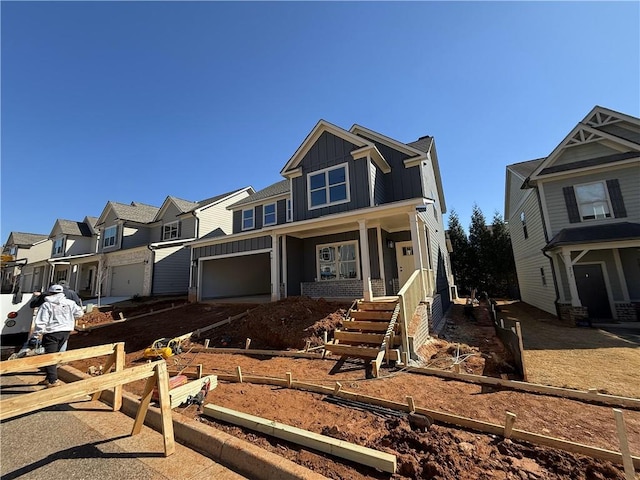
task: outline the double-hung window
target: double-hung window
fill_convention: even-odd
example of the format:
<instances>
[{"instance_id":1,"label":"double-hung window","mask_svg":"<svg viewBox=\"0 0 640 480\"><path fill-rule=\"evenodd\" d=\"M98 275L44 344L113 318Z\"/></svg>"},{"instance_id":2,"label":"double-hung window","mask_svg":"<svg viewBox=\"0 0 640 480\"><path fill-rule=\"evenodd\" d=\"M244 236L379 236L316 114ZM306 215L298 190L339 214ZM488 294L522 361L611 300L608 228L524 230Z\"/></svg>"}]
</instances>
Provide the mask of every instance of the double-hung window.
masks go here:
<instances>
[{"instance_id":1,"label":"double-hung window","mask_svg":"<svg viewBox=\"0 0 640 480\"><path fill-rule=\"evenodd\" d=\"M348 165L345 163L340 165L311 173L307 177L309 204L309 209L313 209L331 205L344 203L349 201L349 182Z\"/></svg>"},{"instance_id":2,"label":"double-hung window","mask_svg":"<svg viewBox=\"0 0 640 480\"><path fill-rule=\"evenodd\" d=\"M321 281L332 280L355 279L359 278L358 257L357 242L349 242L345 243L320 245L317 246L318 272L317 278Z\"/></svg>"},{"instance_id":3,"label":"double-hung window","mask_svg":"<svg viewBox=\"0 0 640 480\"><path fill-rule=\"evenodd\" d=\"M58 238L54 240L53 245L53 255L58 255L62 253L63 251L63 238Z\"/></svg>"},{"instance_id":4,"label":"double-hung window","mask_svg":"<svg viewBox=\"0 0 640 480\"><path fill-rule=\"evenodd\" d=\"M180 224L179 220L174 222L168 223L163 226L163 238L162 236L163 241L169 240L176 239L180 237Z\"/></svg>"},{"instance_id":5,"label":"double-hung window","mask_svg":"<svg viewBox=\"0 0 640 480\"><path fill-rule=\"evenodd\" d=\"M291 222L292 220L292 204L291 199L287 199L286 202L286 220L287 222Z\"/></svg>"},{"instance_id":6,"label":"double-hung window","mask_svg":"<svg viewBox=\"0 0 640 480\"><path fill-rule=\"evenodd\" d=\"M582 220L602 219L611 217L611 210L606 187L604 182L593 183L573 186L580 214Z\"/></svg>"},{"instance_id":7,"label":"double-hung window","mask_svg":"<svg viewBox=\"0 0 640 480\"><path fill-rule=\"evenodd\" d=\"M103 247L110 247L115 245L116 243L117 230L117 226L110 226L110 227L104 229Z\"/></svg>"},{"instance_id":8,"label":"double-hung window","mask_svg":"<svg viewBox=\"0 0 640 480\"><path fill-rule=\"evenodd\" d=\"M254 227L254 209L252 208L250 209L242 210L242 230L246 230L253 229Z\"/></svg>"},{"instance_id":9,"label":"double-hung window","mask_svg":"<svg viewBox=\"0 0 640 480\"><path fill-rule=\"evenodd\" d=\"M276 224L276 203L273 203L264 205L263 210L263 226L272 225Z\"/></svg>"}]
</instances>

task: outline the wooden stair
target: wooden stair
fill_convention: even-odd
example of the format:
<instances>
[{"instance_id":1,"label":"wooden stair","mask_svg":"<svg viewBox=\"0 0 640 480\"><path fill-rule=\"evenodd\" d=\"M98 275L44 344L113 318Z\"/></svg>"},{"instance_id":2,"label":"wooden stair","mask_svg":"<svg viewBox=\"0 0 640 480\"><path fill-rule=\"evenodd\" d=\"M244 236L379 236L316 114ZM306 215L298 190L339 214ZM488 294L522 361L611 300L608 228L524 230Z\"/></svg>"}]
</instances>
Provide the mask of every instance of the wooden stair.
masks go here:
<instances>
[{"instance_id":1,"label":"wooden stair","mask_svg":"<svg viewBox=\"0 0 640 480\"><path fill-rule=\"evenodd\" d=\"M399 324L397 323L400 307L397 299L391 301L387 300L366 302L361 300L356 301L348 313L348 319L343 322L343 329L335 331L333 339L325 343L324 348L331 353L339 355L343 358L353 357L363 359L372 366L372 375L377 378L381 362L385 357L389 360L399 360L399 352L393 349L400 341L400 337L396 335L399 331Z\"/></svg>"}]
</instances>

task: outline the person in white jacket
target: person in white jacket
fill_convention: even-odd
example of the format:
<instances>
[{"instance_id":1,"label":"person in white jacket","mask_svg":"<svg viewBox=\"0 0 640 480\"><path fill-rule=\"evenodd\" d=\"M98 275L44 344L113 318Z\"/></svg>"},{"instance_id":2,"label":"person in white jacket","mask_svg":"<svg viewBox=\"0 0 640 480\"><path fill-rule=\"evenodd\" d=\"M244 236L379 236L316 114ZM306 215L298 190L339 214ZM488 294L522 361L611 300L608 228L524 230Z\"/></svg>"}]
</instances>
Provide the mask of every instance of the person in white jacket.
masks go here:
<instances>
[{"instance_id":1,"label":"person in white jacket","mask_svg":"<svg viewBox=\"0 0 640 480\"><path fill-rule=\"evenodd\" d=\"M59 285L52 285L49 289L49 293L45 301L39 309L35 319L35 327L30 343L35 343L38 337L42 336L41 343L46 353L53 353L58 352L68 339L70 334L75 328L75 319L83 315L82 309L72 300L66 298L63 292L63 287ZM50 365L45 367L46 377L40 384L50 388L60 384L57 378L57 365Z\"/></svg>"}]
</instances>

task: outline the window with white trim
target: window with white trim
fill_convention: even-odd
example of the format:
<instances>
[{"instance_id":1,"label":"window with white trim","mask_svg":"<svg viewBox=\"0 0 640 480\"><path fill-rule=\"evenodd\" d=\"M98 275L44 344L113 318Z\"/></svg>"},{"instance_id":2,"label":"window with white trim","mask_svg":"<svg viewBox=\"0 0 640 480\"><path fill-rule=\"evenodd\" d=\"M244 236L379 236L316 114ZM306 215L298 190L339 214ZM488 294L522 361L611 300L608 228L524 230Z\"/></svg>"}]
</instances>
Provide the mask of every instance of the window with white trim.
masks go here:
<instances>
[{"instance_id":1,"label":"window with white trim","mask_svg":"<svg viewBox=\"0 0 640 480\"><path fill-rule=\"evenodd\" d=\"M178 239L180 236L180 221L176 221L163 225L163 233L162 237L163 241L166 240Z\"/></svg>"},{"instance_id":2,"label":"window with white trim","mask_svg":"<svg viewBox=\"0 0 640 480\"><path fill-rule=\"evenodd\" d=\"M291 199L287 199L286 202L286 220L287 222L291 222L292 220L292 204Z\"/></svg>"},{"instance_id":3,"label":"window with white trim","mask_svg":"<svg viewBox=\"0 0 640 480\"><path fill-rule=\"evenodd\" d=\"M307 182L309 205L309 209L313 209L331 205L345 203L349 201L349 182L348 165L345 163L338 166L325 169L308 174L307 178Z\"/></svg>"},{"instance_id":4,"label":"window with white trim","mask_svg":"<svg viewBox=\"0 0 640 480\"><path fill-rule=\"evenodd\" d=\"M521 212L520 217L523 231L523 235L526 240L528 237L528 232L525 214L524 212Z\"/></svg>"},{"instance_id":5,"label":"window with white trim","mask_svg":"<svg viewBox=\"0 0 640 480\"><path fill-rule=\"evenodd\" d=\"M110 227L104 229L103 247L108 247L116 245L117 230L117 226L110 226Z\"/></svg>"},{"instance_id":6,"label":"window with white trim","mask_svg":"<svg viewBox=\"0 0 640 480\"><path fill-rule=\"evenodd\" d=\"M606 186L604 182L593 183L574 186L575 195L582 221L583 220L611 218L611 209Z\"/></svg>"},{"instance_id":7,"label":"window with white trim","mask_svg":"<svg viewBox=\"0 0 640 480\"><path fill-rule=\"evenodd\" d=\"M544 267L540 267L540 272L542 285L545 286L547 285L545 272Z\"/></svg>"},{"instance_id":8,"label":"window with white trim","mask_svg":"<svg viewBox=\"0 0 640 480\"><path fill-rule=\"evenodd\" d=\"M317 251L317 277L319 281L353 279L359 279L358 251L357 242L353 242L319 245L316 247Z\"/></svg>"},{"instance_id":9,"label":"window with white trim","mask_svg":"<svg viewBox=\"0 0 640 480\"><path fill-rule=\"evenodd\" d=\"M276 224L276 203L272 203L270 204L265 204L263 208L263 226L272 225Z\"/></svg>"},{"instance_id":10,"label":"window with white trim","mask_svg":"<svg viewBox=\"0 0 640 480\"><path fill-rule=\"evenodd\" d=\"M242 210L242 230L246 230L253 229L254 227L254 209L252 208L250 209Z\"/></svg>"},{"instance_id":11,"label":"window with white trim","mask_svg":"<svg viewBox=\"0 0 640 480\"><path fill-rule=\"evenodd\" d=\"M63 251L63 238L58 238L54 240L53 245L53 255L57 255L62 253Z\"/></svg>"}]
</instances>

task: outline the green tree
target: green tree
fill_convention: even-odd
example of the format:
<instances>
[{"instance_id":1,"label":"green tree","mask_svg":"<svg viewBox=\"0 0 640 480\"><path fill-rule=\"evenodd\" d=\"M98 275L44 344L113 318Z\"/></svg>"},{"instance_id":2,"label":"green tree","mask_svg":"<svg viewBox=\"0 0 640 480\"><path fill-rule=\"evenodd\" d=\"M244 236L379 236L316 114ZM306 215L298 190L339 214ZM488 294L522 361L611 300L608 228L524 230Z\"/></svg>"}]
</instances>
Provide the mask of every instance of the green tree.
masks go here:
<instances>
[{"instance_id":1,"label":"green tree","mask_svg":"<svg viewBox=\"0 0 640 480\"><path fill-rule=\"evenodd\" d=\"M499 212L496 211L492 220L490 246L491 257L490 272L491 279L490 284L491 291L493 295L507 296L511 285L517 285L517 278L510 236L507 226Z\"/></svg>"},{"instance_id":2,"label":"green tree","mask_svg":"<svg viewBox=\"0 0 640 480\"><path fill-rule=\"evenodd\" d=\"M471 223L469 229L469 253L467 263L469 271L470 287L479 289L480 292L489 288L489 273L491 260L490 243L490 232L486 225L486 220L483 213L476 203L472 210Z\"/></svg>"},{"instance_id":3,"label":"green tree","mask_svg":"<svg viewBox=\"0 0 640 480\"><path fill-rule=\"evenodd\" d=\"M467 292L469 288L468 256L469 244L467 236L461 224L457 213L452 209L448 217L448 234L451 245L452 252L450 253L450 257L454 278L457 286L460 293Z\"/></svg>"}]
</instances>

